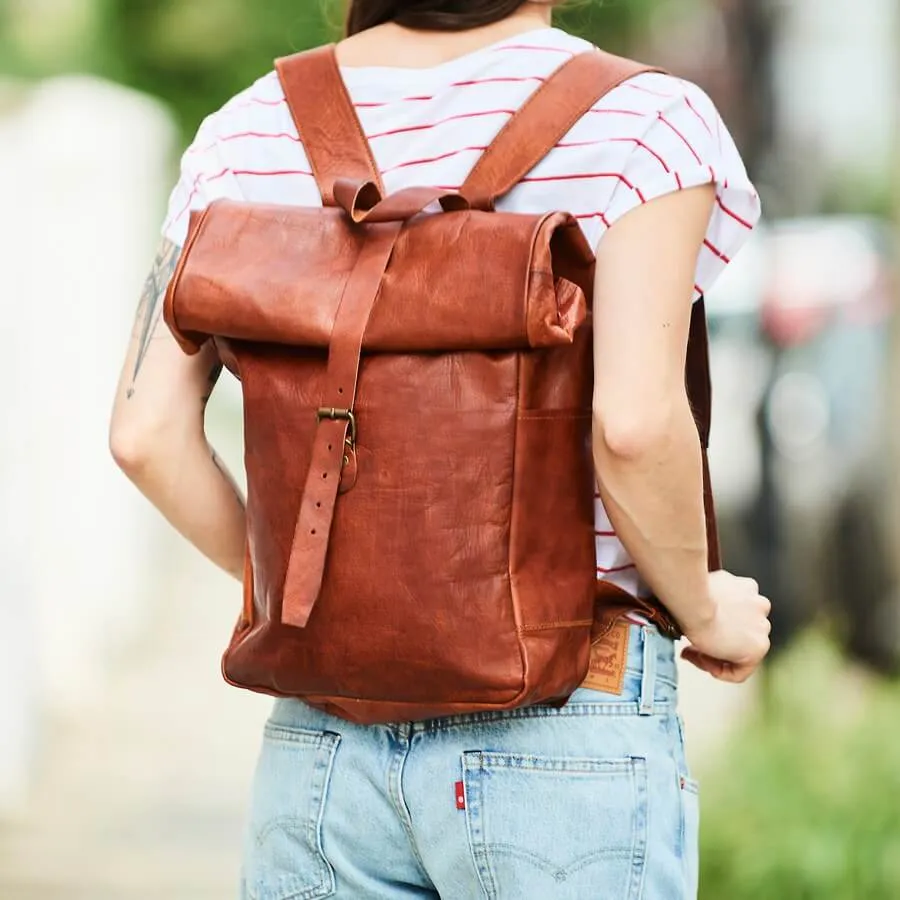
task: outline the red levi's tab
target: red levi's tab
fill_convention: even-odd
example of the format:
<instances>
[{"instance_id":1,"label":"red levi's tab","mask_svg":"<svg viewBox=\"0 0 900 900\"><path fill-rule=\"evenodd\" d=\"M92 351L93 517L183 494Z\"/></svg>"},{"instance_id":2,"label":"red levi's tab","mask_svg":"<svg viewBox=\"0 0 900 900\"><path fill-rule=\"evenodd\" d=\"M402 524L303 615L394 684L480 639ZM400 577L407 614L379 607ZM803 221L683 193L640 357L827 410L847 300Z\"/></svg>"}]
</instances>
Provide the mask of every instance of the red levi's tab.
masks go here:
<instances>
[{"instance_id":1,"label":"red levi's tab","mask_svg":"<svg viewBox=\"0 0 900 900\"><path fill-rule=\"evenodd\" d=\"M458 810L466 810L466 802L464 784L462 781L456 782L455 788L456 806Z\"/></svg>"}]
</instances>

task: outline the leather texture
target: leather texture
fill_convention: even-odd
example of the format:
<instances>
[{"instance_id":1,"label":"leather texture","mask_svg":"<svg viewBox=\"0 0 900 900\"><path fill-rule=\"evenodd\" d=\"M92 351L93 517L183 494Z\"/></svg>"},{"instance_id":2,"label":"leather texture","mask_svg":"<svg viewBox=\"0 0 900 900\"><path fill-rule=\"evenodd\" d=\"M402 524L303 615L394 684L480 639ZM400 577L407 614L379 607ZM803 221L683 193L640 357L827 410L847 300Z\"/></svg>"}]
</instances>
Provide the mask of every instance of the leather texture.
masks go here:
<instances>
[{"instance_id":1,"label":"leather texture","mask_svg":"<svg viewBox=\"0 0 900 900\"><path fill-rule=\"evenodd\" d=\"M323 198L323 209L219 201L191 218L189 236L165 301L165 321L189 354L213 338L223 361L243 383L248 494L248 550L243 611L222 664L230 683L274 695L295 697L356 722L377 723L564 701L588 672L590 645L624 610L640 608L669 633L678 630L663 608L596 581L591 437L592 341L589 312L595 259L575 219L563 212L535 216L494 212L492 203L545 155L602 93L645 67L598 52L567 62L514 118L459 193L414 187L386 198L331 50L321 49L277 63ZM702 306L693 328L687 378L702 435L708 435L709 386ZM318 92L303 90L315 77Z\"/></svg>"},{"instance_id":2,"label":"leather texture","mask_svg":"<svg viewBox=\"0 0 900 900\"><path fill-rule=\"evenodd\" d=\"M297 65L297 56L276 60L275 67L304 148L315 148L315 152L307 154L326 206L334 205L334 183L337 178L346 178L356 181L374 180L383 194L380 175L340 73L333 46L323 46L302 54L302 64Z\"/></svg>"},{"instance_id":3,"label":"leather texture","mask_svg":"<svg viewBox=\"0 0 900 900\"><path fill-rule=\"evenodd\" d=\"M326 558L342 471L350 469L344 485L346 491L355 485L357 475L355 422L357 391L360 371L363 336L402 223L391 223L372 228L349 279L334 321L325 376L324 395L325 401L317 412L318 424L285 579L281 620L284 625L305 628L322 588Z\"/></svg>"},{"instance_id":4,"label":"leather texture","mask_svg":"<svg viewBox=\"0 0 900 900\"><path fill-rule=\"evenodd\" d=\"M542 217L500 214L496 222L478 212L462 211L446 215L423 216L400 232L362 343L365 352L394 353L515 349L571 344L573 332L587 320L587 296L574 286L593 269L593 256L578 234L579 224L566 213L552 213ZM182 348L191 353L212 336L326 351L330 345L336 315L370 229L351 228L340 208L272 207L221 199L193 216L188 240L168 294L167 317ZM558 294L546 290L555 263L557 276L566 279ZM491 241L493 265L481 265L485 238ZM239 260L253 260L253 265L237 265Z\"/></svg>"}]
</instances>

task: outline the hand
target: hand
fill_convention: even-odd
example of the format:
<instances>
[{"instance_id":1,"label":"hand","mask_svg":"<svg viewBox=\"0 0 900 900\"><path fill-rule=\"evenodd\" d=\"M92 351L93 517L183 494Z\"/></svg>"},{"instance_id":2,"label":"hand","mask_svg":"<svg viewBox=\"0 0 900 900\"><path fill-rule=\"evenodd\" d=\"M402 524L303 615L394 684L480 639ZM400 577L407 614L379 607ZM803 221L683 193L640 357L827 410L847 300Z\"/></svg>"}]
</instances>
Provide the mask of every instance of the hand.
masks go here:
<instances>
[{"instance_id":1,"label":"hand","mask_svg":"<svg viewBox=\"0 0 900 900\"><path fill-rule=\"evenodd\" d=\"M759 586L753 579L737 577L725 571L718 571L709 574L709 594L714 612L712 619L684 633L692 645L681 652L684 659L722 681L738 683L746 681L758 667L769 651L771 625L768 617L771 610L770 601L759 594Z\"/></svg>"}]
</instances>

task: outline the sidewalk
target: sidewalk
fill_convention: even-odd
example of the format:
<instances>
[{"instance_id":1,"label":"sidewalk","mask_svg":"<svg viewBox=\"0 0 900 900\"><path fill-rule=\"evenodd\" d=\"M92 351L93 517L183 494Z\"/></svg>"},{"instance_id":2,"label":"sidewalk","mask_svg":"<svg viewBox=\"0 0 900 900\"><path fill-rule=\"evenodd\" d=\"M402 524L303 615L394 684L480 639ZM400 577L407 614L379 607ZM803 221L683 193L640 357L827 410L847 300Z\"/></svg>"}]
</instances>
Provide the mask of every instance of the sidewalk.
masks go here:
<instances>
[{"instance_id":1,"label":"sidewalk","mask_svg":"<svg viewBox=\"0 0 900 900\"><path fill-rule=\"evenodd\" d=\"M227 688L219 673L219 659L239 610L239 588L179 542L166 564L177 576L170 588L161 590L157 616L142 646L131 648L110 679L108 693L83 720L58 726L48 732L35 795L25 819L0 827L0 900L225 900L235 896L244 808L268 700Z\"/></svg>"}]
</instances>

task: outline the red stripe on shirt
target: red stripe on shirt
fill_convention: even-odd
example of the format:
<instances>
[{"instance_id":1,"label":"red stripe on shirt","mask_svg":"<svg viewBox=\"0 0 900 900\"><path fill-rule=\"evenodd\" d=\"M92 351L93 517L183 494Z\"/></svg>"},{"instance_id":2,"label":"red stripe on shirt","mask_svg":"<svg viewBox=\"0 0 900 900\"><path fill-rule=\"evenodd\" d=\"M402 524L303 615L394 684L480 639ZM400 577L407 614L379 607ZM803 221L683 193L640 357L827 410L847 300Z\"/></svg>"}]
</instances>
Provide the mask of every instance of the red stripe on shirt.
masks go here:
<instances>
[{"instance_id":1,"label":"red stripe on shirt","mask_svg":"<svg viewBox=\"0 0 900 900\"><path fill-rule=\"evenodd\" d=\"M749 230L753 230L753 224L745 220L732 210L725 206L722 200L717 195L717 203L724 213Z\"/></svg>"},{"instance_id":2,"label":"red stripe on shirt","mask_svg":"<svg viewBox=\"0 0 900 900\"><path fill-rule=\"evenodd\" d=\"M532 81L543 83L546 79L539 76L501 76L488 78L464 80L450 83L449 87L456 88L476 86L497 83L522 83ZM393 103L428 101L435 99L433 95L421 95L401 98L393 101L373 102L363 102L355 103L356 108L382 108Z\"/></svg>"},{"instance_id":3,"label":"red stripe on shirt","mask_svg":"<svg viewBox=\"0 0 900 900\"><path fill-rule=\"evenodd\" d=\"M264 133L251 131L247 131L226 135L218 139L221 143L242 138L279 139L289 139L297 143L300 143L300 138L296 135L284 132L278 133Z\"/></svg>"},{"instance_id":4,"label":"red stripe on shirt","mask_svg":"<svg viewBox=\"0 0 900 900\"><path fill-rule=\"evenodd\" d=\"M265 140L288 139L296 143L300 143L300 137L287 133L267 133L251 131L247 131L224 135L214 142L202 148L197 148L193 147L189 148L185 155L191 156L196 155L200 155L210 150L214 149L217 144L245 138L251 138Z\"/></svg>"},{"instance_id":5,"label":"red stripe on shirt","mask_svg":"<svg viewBox=\"0 0 900 900\"><path fill-rule=\"evenodd\" d=\"M640 117L644 118L645 114L641 112L633 110L629 110L606 108L593 108L588 110L588 114L615 114Z\"/></svg>"},{"instance_id":6,"label":"red stripe on shirt","mask_svg":"<svg viewBox=\"0 0 900 900\"><path fill-rule=\"evenodd\" d=\"M389 136L412 132L425 131L450 122L479 117L499 115L513 115L516 110L500 109L466 113L459 114L442 119L435 122L418 125L406 126L377 133L368 136L369 141Z\"/></svg>"},{"instance_id":7,"label":"red stripe on shirt","mask_svg":"<svg viewBox=\"0 0 900 900\"><path fill-rule=\"evenodd\" d=\"M574 148L621 142L632 143L644 149L658 160L668 174L671 170L661 155L639 139L628 137L617 137L615 138L606 138L597 140L583 141L563 141L556 145L557 148Z\"/></svg>"},{"instance_id":8,"label":"red stripe on shirt","mask_svg":"<svg viewBox=\"0 0 900 900\"><path fill-rule=\"evenodd\" d=\"M702 165L702 160L694 148L682 132L674 125L660 112L657 117L674 132L683 142L685 144L696 160L698 164Z\"/></svg>"},{"instance_id":9,"label":"red stripe on shirt","mask_svg":"<svg viewBox=\"0 0 900 900\"><path fill-rule=\"evenodd\" d=\"M227 168L223 170L207 179L207 182L218 180L223 177L224 177L232 171Z\"/></svg>"},{"instance_id":10,"label":"red stripe on shirt","mask_svg":"<svg viewBox=\"0 0 900 900\"><path fill-rule=\"evenodd\" d=\"M532 81L543 83L547 80L540 76L498 76L489 78L465 80L451 83L450 87L460 87L494 83L522 83Z\"/></svg>"},{"instance_id":11,"label":"red stripe on shirt","mask_svg":"<svg viewBox=\"0 0 900 900\"><path fill-rule=\"evenodd\" d=\"M191 191L189 192L187 200L184 206L172 220L171 224L173 225L179 221L182 217L190 208L193 200L199 190L200 183L203 178L202 172L194 180ZM223 177L231 171L227 168L205 180L208 183Z\"/></svg>"},{"instance_id":12,"label":"red stripe on shirt","mask_svg":"<svg viewBox=\"0 0 900 900\"><path fill-rule=\"evenodd\" d=\"M246 108L250 106L258 105L275 107L287 104L285 98L275 99L266 99L253 97L243 103L230 107L225 106L224 111L231 111Z\"/></svg>"},{"instance_id":13,"label":"red stripe on shirt","mask_svg":"<svg viewBox=\"0 0 900 900\"><path fill-rule=\"evenodd\" d=\"M700 121L712 138L713 135L712 130L704 117L699 112L692 103L689 97L685 96L685 101L687 105L694 114Z\"/></svg>"},{"instance_id":14,"label":"red stripe on shirt","mask_svg":"<svg viewBox=\"0 0 900 900\"><path fill-rule=\"evenodd\" d=\"M604 212L594 212L590 213L584 213L575 215L574 217L579 220L584 219L600 218L602 222L607 229L610 227L610 223ZM599 494L594 496L599 497Z\"/></svg>"},{"instance_id":15,"label":"red stripe on shirt","mask_svg":"<svg viewBox=\"0 0 900 900\"><path fill-rule=\"evenodd\" d=\"M598 566L596 570L598 574L615 574L629 571L636 570L636 564L630 564L608 568L600 567Z\"/></svg>"},{"instance_id":16,"label":"red stripe on shirt","mask_svg":"<svg viewBox=\"0 0 900 900\"><path fill-rule=\"evenodd\" d=\"M618 537L616 531L599 531L595 530L595 536L599 537L612 538Z\"/></svg>"},{"instance_id":17,"label":"red stripe on shirt","mask_svg":"<svg viewBox=\"0 0 900 900\"><path fill-rule=\"evenodd\" d=\"M649 153L662 165L666 173L671 173L671 169L662 156L640 139L628 137L609 138L609 142L627 142L635 144Z\"/></svg>"},{"instance_id":18,"label":"red stripe on shirt","mask_svg":"<svg viewBox=\"0 0 900 900\"><path fill-rule=\"evenodd\" d=\"M613 178L622 182L630 189L635 191L644 203L645 201L642 194L638 188L621 173L603 172L596 172L594 173L573 173L561 175L545 176L527 176L521 179L521 183L546 183L560 181L583 180L598 178Z\"/></svg>"},{"instance_id":19,"label":"red stripe on shirt","mask_svg":"<svg viewBox=\"0 0 900 900\"><path fill-rule=\"evenodd\" d=\"M404 127L370 135L367 139L371 141L383 137L405 133L428 130L449 122L479 117L505 114L506 115L513 115L516 110L487 110L489 111L466 113L452 116L434 123ZM273 133L250 131L246 131L224 135L213 143L201 148L190 148L185 155L199 155L212 149L219 143L223 143L245 138L252 138L262 140L288 139L296 143L302 143L298 136L285 132Z\"/></svg>"},{"instance_id":20,"label":"red stripe on shirt","mask_svg":"<svg viewBox=\"0 0 900 900\"><path fill-rule=\"evenodd\" d=\"M376 102L355 102L354 107L358 109L363 109L382 108L391 105L392 103L407 102L429 101L435 98L431 95L416 96L404 97L394 101Z\"/></svg>"},{"instance_id":21,"label":"red stripe on shirt","mask_svg":"<svg viewBox=\"0 0 900 900\"><path fill-rule=\"evenodd\" d=\"M708 239L704 239L704 246L720 259L727 264L732 260L712 244Z\"/></svg>"},{"instance_id":22,"label":"red stripe on shirt","mask_svg":"<svg viewBox=\"0 0 900 900\"><path fill-rule=\"evenodd\" d=\"M570 57L576 55L571 51L560 48L544 46L539 46L520 44L506 44L496 48L496 52L515 50L522 50L546 52L552 52L564 54Z\"/></svg>"},{"instance_id":23,"label":"red stripe on shirt","mask_svg":"<svg viewBox=\"0 0 900 900\"><path fill-rule=\"evenodd\" d=\"M190 208L193 200L197 193L197 186L200 180L198 176L194 183L194 188L189 192L187 200L184 206L172 220L171 225L173 225L180 221L183 216Z\"/></svg>"},{"instance_id":24,"label":"red stripe on shirt","mask_svg":"<svg viewBox=\"0 0 900 900\"><path fill-rule=\"evenodd\" d=\"M452 83L450 87L466 87L497 82L520 82L535 81L542 82L546 80L538 76L476 79ZM392 101L374 102L355 102L354 107L360 109L367 109L382 108L393 103L430 101L434 99L433 94L400 98ZM230 107L223 108L223 112L233 112L256 105L275 107L286 105L286 99L272 100L266 100L259 98L252 98L246 102ZM595 114L617 114L641 117L646 116L643 112L632 110L594 108L587 112Z\"/></svg>"},{"instance_id":25,"label":"red stripe on shirt","mask_svg":"<svg viewBox=\"0 0 900 900\"><path fill-rule=\"evenodd\" d=\"M670 99L676 96L675 94L661 92L649 89L644 86L636 84L630 81L626 81L623 86L635 90L655 96Z\"/></svg>"},{"instance_id":26,"label":"red stripe on shirt","mask_svg":"<svg viewBox=\"0 0 900 900\"><path fill-rule=\"evenodd\" d=\"M278 170L270 171L248 170L232 170L232 174L236 176L270 177L285 176L302 176L313 177L313 172L304 170ZM211 178L210 181L215 180ZM216 177L222 177L221 175Z\"/></svg>"},{"instance_id":27,"label":"red stripe on shirt","mask_svg":"<svg viewBox=\"0 0 900 900\"><path fill-rule=\"evenodd\" d=\"M453 157L468 152L480 151L482 152L486 150L487 146L473 146L459 149L432 157L406 161L389 168L382 170L387 173L413 166L429 164Z\"/></svg>"}]
</instances>

